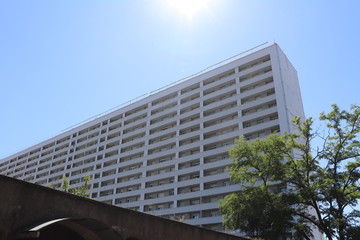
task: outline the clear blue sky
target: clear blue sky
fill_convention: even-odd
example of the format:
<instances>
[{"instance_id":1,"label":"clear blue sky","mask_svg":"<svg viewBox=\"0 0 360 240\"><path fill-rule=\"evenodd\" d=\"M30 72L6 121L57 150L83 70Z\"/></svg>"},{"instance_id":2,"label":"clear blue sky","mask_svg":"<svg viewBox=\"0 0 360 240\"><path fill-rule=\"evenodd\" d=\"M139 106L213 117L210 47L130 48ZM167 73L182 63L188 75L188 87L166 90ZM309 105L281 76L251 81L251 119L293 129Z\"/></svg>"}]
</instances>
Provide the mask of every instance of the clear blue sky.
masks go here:
<instances>
[{"instance_id":1,"label":"clear blue sky","mask_svg":"<svg viewBox=\"0 0 360 240\"><path fill-rule=\"evenodd\" d=\"M360 1L339 1L237 0L210 0L206 6L193 13L191 18L166 0L81 1L65 0L51 1L1 0L0 5L0 100L1 118L0 159L54 136L69 127L129 100L199 71L213 64L267 41L278 43L298 71L306 116L317 117L320 112L329 110L330 104L336 103L345 108L354 103L359 104L360 74Z\"/></svg>"}]
</instances>

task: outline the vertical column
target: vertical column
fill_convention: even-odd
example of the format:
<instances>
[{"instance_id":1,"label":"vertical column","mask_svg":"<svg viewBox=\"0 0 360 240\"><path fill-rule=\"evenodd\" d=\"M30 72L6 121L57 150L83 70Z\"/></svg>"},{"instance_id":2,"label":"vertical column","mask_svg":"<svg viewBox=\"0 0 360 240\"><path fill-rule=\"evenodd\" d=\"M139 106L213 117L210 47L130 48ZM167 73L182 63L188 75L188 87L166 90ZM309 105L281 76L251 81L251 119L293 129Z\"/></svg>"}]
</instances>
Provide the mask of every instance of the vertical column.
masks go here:
<instances>
[{"instance_id":1,"label":"vertical column","mask_svg":"<svg viewBox=\"0 0 360 240\"><path fill-rule=\"evenodd\" d=\"M200 115L200 125L199 136L200 142L203 142L204 138L203 134L204 132L204 124L202 120L203 120L204 116L204 109L205 111L204 104L204 100L206 100L202 97L204 96L203 91L203 81L202 81L198 84L200 85L199 87L200 99L202 99L202 101L200 101L200 110L201 108ZM200 163L198 164L203 165L204 163L204 158L203 154L204 150L204 146L202 143L200 146L200 151L199 153L200 159L199 158ZM203 169L200 169L199 173L199 177L202 178L204 175ZM199 185L200 189L200 191L204 190L204 184L202 181Z\"/></svg>"},{"instance_id":2,"label":"vertical column","mask_svg":"<svg viewBox=\"0 0 360 240\"><path fill-rule=\"evenodd\" d=\"M147 164L148 152L149 141L150 137L151 121L151 116L152 104L150 101L148 104L146 118L146 123L144 139L144 146L145 146L143 154L143 166L146 169ZM144 200L145 200L145 195L146 181L141 181L141 187L139 187L143 190L140 194L140 199L139 197L140 202ZM144 179L146 179L146 171L142 171L142 176L140 176ZM139 211L143 212L144 210L144 206L143 204L139 206Z\"/></svg>"},{"instance_id":3,"label":"vertical column","mask_svg":"<svg viewBox=\"0 0 360 240\"><path fill-rule=\"evenodd\" d=\"M174 149L178 149L180 145L179 146L180 127L180 123L181 115L180 111L181 107L181 90L178 90L177 93L177 106L176 125L176 133L175 137L176 141L176 148ZM172 184L173 186L173 195L175 196L173 200L173 204L172 208L176 208L177 206L177 202L178 200L176 196L177 196L178 186L177 188L178 176L177 174L174 174L174 183ZM179 151L177 150L175 150L175 162L174 171L177 172L179 168L179 161L177 161L179 158Z\"/></svg>"},{"instance_id":4,"label":"vertical column","mask_svg":"<svg viewBox=\"0 0 360 240\"><path fill-rule=\"evenodd\" d=\"M242 116L242 109L241 98L240 81L240 72L239 67L236 67L235 70L235 74L236 78L235 79L236 83L236 87L237 103L237 108L236 106L238 117L238 129L241 130L242 128L242 120L241 122ZM241 135L240 132L239 135Z\"/></svg>"}]
</instances>

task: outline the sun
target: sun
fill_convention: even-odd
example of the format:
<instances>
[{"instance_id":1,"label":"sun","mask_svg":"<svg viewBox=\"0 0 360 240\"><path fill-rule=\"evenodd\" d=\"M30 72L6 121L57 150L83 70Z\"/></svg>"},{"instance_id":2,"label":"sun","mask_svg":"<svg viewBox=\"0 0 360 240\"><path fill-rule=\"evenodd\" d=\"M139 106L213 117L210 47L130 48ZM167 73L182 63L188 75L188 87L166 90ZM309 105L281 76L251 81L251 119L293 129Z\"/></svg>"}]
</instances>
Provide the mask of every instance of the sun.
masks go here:
<instances>
[{"instance_id":1,"label":"sun","mask_svg":"<svg viewBox=\"0 0 360 240\"><path fill-rule=\"evenodd\" d=\"M168 0L169 3L189 20L191 20L194 16L195 14L204 9L207 8L210 0Z\"/></svg>"}]
</instances>

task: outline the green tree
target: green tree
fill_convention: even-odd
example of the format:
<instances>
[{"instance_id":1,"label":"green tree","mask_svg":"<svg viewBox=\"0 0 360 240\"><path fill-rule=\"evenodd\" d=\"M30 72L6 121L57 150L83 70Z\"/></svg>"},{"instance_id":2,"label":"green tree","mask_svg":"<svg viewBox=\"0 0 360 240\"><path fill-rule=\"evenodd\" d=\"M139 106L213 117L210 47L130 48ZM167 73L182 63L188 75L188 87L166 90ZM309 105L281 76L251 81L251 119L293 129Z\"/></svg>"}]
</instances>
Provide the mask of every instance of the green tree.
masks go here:
<instances>
[{"instance_id":1,"label":"green tree","mask_svg":"<svg viewBox=\"0 0 360 240\"><path fill-rule=\"evenodd\" d=\"M236 141L236 145L228 152L234 164L230 168L230 179L240 183L243 187L241 191L227 196L220 203L220 209L223 215L225 228L239 229L250 236L268 239L274 239L280 236L285 237L290 235L296 239L309 239L315 225L329 239L351 240L359 236L359 228L360 212L357 208L360 195L360 151L359 137L360 127L360 107L355 105L351 106L350 111L342 110L336 105L332 105L332 110L329 114L321 113L320 120L325 123L323 132L312 130L313 122L311 118L302 121L298 116L293 121L298 130L298 134L288 133L281 135L273 134L265 139L259 139L249 142L242 138ZM315 141L319 147L311 149Z\"/></svg>"},{"instance_id":2,"label":"green tree","mask_svg":"<svg viewBox=\"0 0 360 240\"><path fill-rule=\"evenodd\" d=\"M91 177L92 176L88 175L83 178L83 184L79 187L72 187L69 185L69 181L67 177L63 176L62 181L61 188L58 190L61 190L65 192L74 194L75 195L83 197L90 198L89 191L88 193L89 187L89 182L91 181Z\"/></svg>"}]
</instances>

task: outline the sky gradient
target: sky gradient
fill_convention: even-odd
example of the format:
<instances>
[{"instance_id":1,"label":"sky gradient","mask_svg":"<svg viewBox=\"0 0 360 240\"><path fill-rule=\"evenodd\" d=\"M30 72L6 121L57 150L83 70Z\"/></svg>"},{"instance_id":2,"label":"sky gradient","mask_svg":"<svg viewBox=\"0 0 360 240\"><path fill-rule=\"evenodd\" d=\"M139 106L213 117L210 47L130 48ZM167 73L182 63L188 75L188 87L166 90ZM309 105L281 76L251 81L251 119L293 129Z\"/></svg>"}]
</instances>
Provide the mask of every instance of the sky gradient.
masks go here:
<instances>
[{"instance_id":1,"label":"sky gradient","mask_svg":"<svg viewBox=\"0 0 360 240\"><path fill-rule=\"evenodd\" d=\"M150 92L260 44L277 42L298 72L306 117L317 118L320 112L329 110L331 104L335 103L346 109L352 104L359 104L360 74L360 1L335 1L237 0L209 0L208 4L194 13L191 18L183 13L167 0L137 0L107 1L77 0L48 1L1 0L0 7L0 98L1 120L0 159L61 133L65 129L141 95Z\"/></svg>"}]
</instances>

